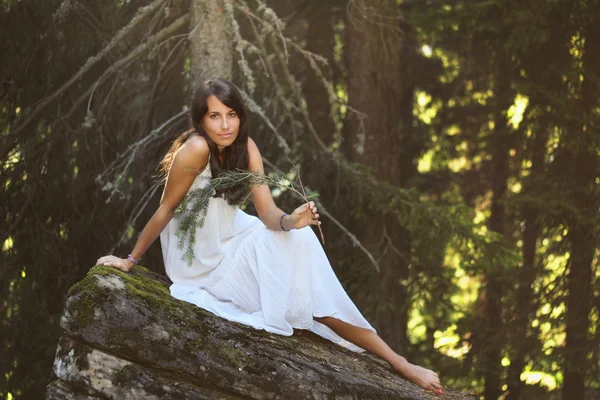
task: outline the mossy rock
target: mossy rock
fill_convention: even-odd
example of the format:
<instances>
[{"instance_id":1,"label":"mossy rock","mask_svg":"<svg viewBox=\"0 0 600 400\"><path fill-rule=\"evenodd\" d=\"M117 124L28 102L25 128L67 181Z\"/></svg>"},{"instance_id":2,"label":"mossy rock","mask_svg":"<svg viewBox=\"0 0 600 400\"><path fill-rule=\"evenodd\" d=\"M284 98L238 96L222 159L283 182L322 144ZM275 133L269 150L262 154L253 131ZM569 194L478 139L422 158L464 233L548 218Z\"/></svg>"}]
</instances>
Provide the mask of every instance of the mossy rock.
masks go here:
<instances>
[{"instance_id":1,"label":"mossy rock","mask_svg":"<svg viewBox=\"0 0 600 400\"><path fill-rule=\"evenodd\" d=\"M394 373L385 363L367 354L354 353L306 331L297 331L291 338L272 334L223 319L192 304L170 297L168 279L137 265L127 274L110 267L97 266L90 270L86 277L70 289L61 321L65 334L56 353L55 372L64 385L70 385L81 393L100 398L135 399L139 398L226 399L439 399L439 395L425 391ZM476 397L446 390L445 399L472 399ZM98 375L105 377L101 386L89 377ZM97 360L111 360L108 368Z\"/></svg>"}]
</instances>

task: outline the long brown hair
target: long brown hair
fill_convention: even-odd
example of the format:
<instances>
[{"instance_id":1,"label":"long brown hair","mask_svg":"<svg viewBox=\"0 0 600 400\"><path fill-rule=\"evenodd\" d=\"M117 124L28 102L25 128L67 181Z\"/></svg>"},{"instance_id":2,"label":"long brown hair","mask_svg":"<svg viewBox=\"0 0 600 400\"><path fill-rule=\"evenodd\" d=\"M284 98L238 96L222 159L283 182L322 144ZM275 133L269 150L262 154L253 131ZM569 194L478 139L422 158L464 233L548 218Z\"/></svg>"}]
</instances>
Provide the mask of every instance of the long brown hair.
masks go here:
<instances>
[{"instance_id":1,"label":"long brown hair","mask_svg":"<svg viewBox=\"0 0 600 400\"><path fill-rule=\"evenodd\" d=\"M208 144L210 151L210 167L212 178L216 177L223 171L239 169L248 170L249 155L247 150L248 134L247 112L239 91L233 83L221 78L216 78L204 82L195 92L190 109L190 123L192 127L178 136L161 162L160 168L161 174L165 180L177 151L193 134L198 134L204 138ZM222 103L236 112L240 120L238 135L233 143L223 150L223 159L219 160L219 153L217 145L210 138L202 127L201 122L208 109L207 98L212 95L216 96ZM236 188L231 188L219 193L215 196L223 196L230 204L234 204L238 199L233 198Z\"/></svg>"}]
</instances>

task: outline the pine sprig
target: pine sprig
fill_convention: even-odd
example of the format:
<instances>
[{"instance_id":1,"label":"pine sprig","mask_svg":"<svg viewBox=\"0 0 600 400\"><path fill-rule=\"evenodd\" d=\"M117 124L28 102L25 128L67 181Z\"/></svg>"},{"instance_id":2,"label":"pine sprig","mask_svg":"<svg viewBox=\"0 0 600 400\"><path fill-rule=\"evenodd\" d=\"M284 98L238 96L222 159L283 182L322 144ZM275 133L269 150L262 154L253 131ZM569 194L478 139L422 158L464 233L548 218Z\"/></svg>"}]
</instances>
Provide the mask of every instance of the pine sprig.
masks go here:
<instances>
[{"instance_id":1,"label":"pine sprig","mask_svg":"<svg viewBox=\"0 0 600 400\"><path fill-rule=\"evenodd\" d=\"M210 200L214 193L214 189L209 185L191 190L186 195L178 207L174 210L174 216L180 220L179 228L176 233L178 240L178 248L183 249L187 238L188 245L182 259L191 267L194 258L193 249L193 244L196 238L196 230L203 227Z\"/></svg>"},{"instance_id":2,"label":"pine sprig","mask_svg":"<svg viewBox=\"0 0 600 400\"><path fill-rule=\"evenodd\" d=\"M298 188L294 185L294 181L277 174L265 175L250 171L236 169L238 170L223 171L215 178L205 178L209 183L205 186L193 189L189 191L174 212L174 217L180 220L180 225L176 234L178 238L178 248L183 249L187 241L187 247L182 258L191 268L193 260L193 247L196 237L196 230L201 229L204 225L207 211L212 197L218 192L233 188L233 192L228 192L229 199L234 199L227 202L233 207L238 207L246 203L254 190L258 187L264 185L290 191L292 195L306 202L319 197L317 192L307 194L303 186L298 172ZM322 243L325 243L324 236L320 224L318 224Z\"/></svg>"}]
</instances>

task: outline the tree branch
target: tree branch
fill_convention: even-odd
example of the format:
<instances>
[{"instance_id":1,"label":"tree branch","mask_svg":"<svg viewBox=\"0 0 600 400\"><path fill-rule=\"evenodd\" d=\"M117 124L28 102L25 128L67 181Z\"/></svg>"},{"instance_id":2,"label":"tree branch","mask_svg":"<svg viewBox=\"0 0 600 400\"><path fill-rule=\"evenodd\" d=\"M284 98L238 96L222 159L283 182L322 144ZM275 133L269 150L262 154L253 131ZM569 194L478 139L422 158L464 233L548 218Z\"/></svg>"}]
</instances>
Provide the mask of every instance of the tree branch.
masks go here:
<instances>
[{"instance_id":1,"label":"tree branch","mask_svg":"<svg viewBox=\"0 0 600 400\"><path fill-rule=\"evenodd\" d=\"M374 257L362 244L355 235L350 232L346 227L328 212L325 208L322 203L318 202L319 213L327 217L341 230L349 237L353 245L358 247L369 259L372 263L377 273L380 273L380 267L378 263ZM279 174L285 176L285 173L275 165L263 157L263 162ZM306 191L308 191L310 195L312 192L309 187L304 187Z\"/></svg>"},{"instance_id":2,"label":"tree branch","mask_svg":"<svg viewBox=\"0 0 600 400\"><path fill-rule=\"evenodd\" d=\"M141 8L132 20L114 36L107 46L94 56L88 59L86 63L80 68L78 72L74 75L56 91L51 95L42 100L29 114L22 123L13 130L8 136L12 136L13 141L0 152L0 159L5 159L10 151L13 149L16 144L18 136L35 118L46 106L56 99L75 83L98 62L106 56L111 51L131 32L135 29L144 18L156 10L166 0L156 0L147 6Z\"/></svg>"},{"instance_id":3,"label":"tree branch","mask_svg":"<svg viewBox=\"0 0 600 400\"><path fill-rule=\"evenodd\" d=\"M90 94L114 72L123 68L127 64L141 54L145 54L149 47L150 47L169 36L183 26L187 21L188 16L182 16L176 20L170 25L151 37L145 42L137 47L127 55L110 66L86 92L79 97L64 118L68 119L72 114Z\"/></svg>"},{"instance_id":4,"label":"tree branch","mask_svg":"<svg viewBox=\"0 0 600 400\"><path fill-rule=\"evenodd\" d=\"M102 183L104 179L104 176L112 176L116 170L124 164L126 165L120 173L121 176L125 176L133 162L137 153L145 148L148 144L161 137L160 135L162 131L170 126L176 121L189 113L189 110L184 110L170 118L143 138L129 146L126 151L119 155L118 158L113 161L110 166L95 178L96 183ZM108 182L104 185L103 190L112 190L106 202L109 203L112 197L118 190L120 182L117 181L116 183Z\"/></svg>"}]
</instances>

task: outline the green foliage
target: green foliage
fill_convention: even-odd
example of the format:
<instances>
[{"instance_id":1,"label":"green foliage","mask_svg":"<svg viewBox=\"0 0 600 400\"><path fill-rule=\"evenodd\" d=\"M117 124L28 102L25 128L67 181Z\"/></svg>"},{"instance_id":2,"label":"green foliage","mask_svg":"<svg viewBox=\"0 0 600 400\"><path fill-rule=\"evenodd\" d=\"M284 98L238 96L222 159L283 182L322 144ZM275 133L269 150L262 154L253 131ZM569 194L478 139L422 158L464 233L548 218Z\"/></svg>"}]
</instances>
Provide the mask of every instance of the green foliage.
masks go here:
<instances>
[{"instance_id":1,"label":"green foliage","mask_svg":"<svg viewBox=\"0 0 600 400\"><path fill-rule=\"evenodd\" d=\"M214 188L207 184L207 186L190 190L186 195L175 211L174 217L180 220L180 225L177 233L178 239L178 248L183 249L187 238L188 245L182 259L191 267L194 259L193 246L195 242L196 234L196 229L201 229L204 225L206 214L210 203L210 199L214 193Z\"/></svg>"},{"instance_id":2,"label":"green foliage","mask_svg":"<svg viewBox=\"0 0 600 400\"><path fill-rule=\"evenodd\" d=\"M419 84L430 105L436 104L434 118L422 119L431 135L427 156L429 183L438 176L446 176L459 186L459 193L452 192L441 184L432 192L448 194L457 201L463 201L477 208L477 220L486 221L490 214L490 194L501 182L494 181L493 151L504 142L510 155L506 194L500 204L506 212L504 222L507 229L497 236L506 257L498 257L494 246L485 247L485 257L477 257L478 251L465 245L460 254L468 260L463 265L472 277L481 277L483 283L492 272L504 290L501 297L504 339L496 344L506 357L501 379L510 379L511 363L520 363L515 349L526 348L527 360L523 373L527 380L542 376L545 388L553 389L562 383L562 348L565 344L566 300L572 295L567 288L570 255L573 245L567 232L588 225L595 227L585 246L593 246L599 228L597 208L584 206L598 203L598 184L590 176L598 173L598 162L591 162L588 152L597 154L599 148L596 119L585 117L588 107L597 107L597 89L595 102L585 104L582 82L596 82L600 73L597 61L586 70L582 64L586 31L590 35L597 17L591 17L588 2L535 1L519 4L494 0L475 3L466 1L438 7L432 14L430 7L410 7L411 12L430 59L431 76ZM485 329L485 320L479 317L477 308L485 304L486 290L481 290L482 301L473 303L474 309L457 322L461 336L474 338ZM511 120L505 137L498 136L498 112L511 119L519 99L527 99L522 120ZM534 226L539 234L536 238L535 257L531 272L524 273L526 240L525 232L531 232ZM472 347L463 360L474 367L475 377L484 375L486 366L481 365L476 340L470 340ZM501 105L507 89L514 93L515 103L511 108ZM451 68L457 72L449 76L434 69L436 58L447 70ZM532 303L523 302L523 296L528 290L527 273L533 281L529 293ZM599 385L594 372L587 370L588 384ZM590 175L577 170L576 165L585 165ZM585 267L597 272L597 260ZM570 157L576 154L582 158L578 161ZM499 83L504 84L505 92L501 92ZM524 308L527 318L521 320ZM589 332L594 332L590 319ZM597 53L588 49L588 56Z\"/></svg>"},{"instance_id":3,"label":"green foliage","mask_svg":"<svg viewBox=\"0 0 600 400\"><path fill-rule=\"evenodd\" d=\"M178 238L178 246L181 250L187 244L183 259L190 268L194 260L193 246L196 239L196 231L204 226L207 211L211 201L218 193L234 187L234 191L230 192L231 200L227 203L233 207L239 207L246 203L255 188L262 185L266 185L289 191L299 198L306 202L318 197L317 192L306 195L300 181L298 190L293 182L277 174L264 175L249 171L239 170L222 171L216 178L204 178L206 184L200 183L201 187L197 187L188 191L174 213L174 217L179 219L180 225L176 234Z\"/></svg>"}]
</instances>

